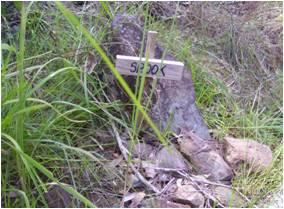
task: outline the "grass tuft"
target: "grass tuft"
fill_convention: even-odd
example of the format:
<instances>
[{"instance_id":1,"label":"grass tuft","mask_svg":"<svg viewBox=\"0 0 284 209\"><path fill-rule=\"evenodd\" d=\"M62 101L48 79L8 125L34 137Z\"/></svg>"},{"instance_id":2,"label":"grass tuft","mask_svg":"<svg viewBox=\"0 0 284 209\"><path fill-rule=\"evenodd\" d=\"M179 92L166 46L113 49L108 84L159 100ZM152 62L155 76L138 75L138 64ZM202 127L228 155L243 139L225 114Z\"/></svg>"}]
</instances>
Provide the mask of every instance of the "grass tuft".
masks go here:
<instances>
[{"instance_id":1,"label":"grass tuft","mask_svg":"<svg viewBox=\"0 0 284 209\"><path fill-rule=\"evenodd\" d=\"M50 191L49 185L56 184L69 193L75 201L72 201L74 207L113 207L119 205L122 198L120 192L127 182L126 168L110 166L118 160L116 149L116 144L108 129L114 121L132 139L137 140L142 123L139 119L139 113L146 120L161 142L166 144L167 132L161 133L147 113L155 89L151 89L149 97L144 101L143 95L145 80L145 76L139 77L136 91L132 92L127 84L113 65L108 50L112 18L118 13L145 16L143 43L147 30L158 30L158 42L162 43L167 52L172 54L191 71L195 90L196 102L213 136L220 140L228 134L238 138L251 138L268 145L273 151L273 164L264 173L253 173L245 167L240 167L232 185L251 199L250 206L256 204L278 188L283 179L283 129L282 88L283 84L282 61L281 27L282 23L282 6L277 2L258 3L258 9L252 10L253 6L249 6L247 15L237 15L231 16L226 8L230 3L193 2L189 4L190 14L183 16L186 11L183 3L179 3L172 13L166 13L171 17L157 18L148 15L152 10L152 6L163 2L140 3L118 2L85 2L81 7L73 3L48 2L20 3L15 4L5 2L1 8L2 13L1 74L1 112L2 116L1 167L1 198L3 207L49 207L44 195ZM128 104L112 100L109 94L108 73L109 69L131 98L134 108L133 115L128 115L123 111ZM237 3L233 3L237 13L245 10ZM94 69L86 69L86 64L91 59ZM154 79L153 86L157 85Z\"/></svg>"}]
</instances>

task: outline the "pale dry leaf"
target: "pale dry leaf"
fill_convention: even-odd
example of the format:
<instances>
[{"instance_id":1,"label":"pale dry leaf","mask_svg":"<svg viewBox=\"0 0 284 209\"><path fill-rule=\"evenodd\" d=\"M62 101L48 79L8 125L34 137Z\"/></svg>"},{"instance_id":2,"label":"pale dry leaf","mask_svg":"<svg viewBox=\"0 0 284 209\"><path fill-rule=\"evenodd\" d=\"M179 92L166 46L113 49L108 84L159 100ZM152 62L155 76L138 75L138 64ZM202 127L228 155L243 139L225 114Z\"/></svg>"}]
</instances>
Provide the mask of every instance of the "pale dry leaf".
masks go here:
<instances>
[{"instance_id":1,"label":"pale dry leaf","mask_svg":"<svg viewBox=\"0 0 284 209\"><path fill-rule=\"evenodd\" d=\"M154 178L156 176L157 172L156 173L154 166L155 168L155 164L150 162L144 161L142 161L142 167L145 171L145 173L146 177L150 178Z\"/></svg>"},{"instance_id":2,"label":"pale dry leaf","mask_svg":"<svg viewBox=\"0 0 284 209\"><path fill-rule=\"evenodd\" d=\"M122 201L125 202L127 202L131 200L135 197L136 194L134 193L128 193L126 194L125 194Z\"/></svg>"},{"instance_id":3,"label":"pale dry leaf","mask_svg":"<svg viewBox=\"0 0 284 209\"><path fill-rule=\"evenodd\" d=\"M140 192L136 193L136 194L134 198L133 198L131 203L129 207L132 208L134 208L138 206L144 198L146 194L143 192Z\"/></svg>"},{"instance_id":4,"label":"pale dry leaf","mask_svg":"<svg viewBox=\"0 0 284 209\"><path fill-rule=\"evenodd\" d=\"M92 73L94 69L97 64L97 61L95 55L93 53L89 53L87 58L85 62L84 69L86 73L90 74Z\"/></svg>"},{"instance_id":5,"label":"pale dry leaf","mask_svg":"<svg viewBox=\"0 0 284 209\"><path fill-rule=\"evenodd\" d=\"M142 185L142 182L138 179L140 178L138 178L133 174L128 174L126 177L126 181L127 187L132 188L130 187L136 188L134 187L138 187Z\"/></svg>"},{"instance_id":6,"label":"pale dry leaf","mask_svg":"<svg viewBox=\"0 0 284 209\"><path fill-rule=\"evenodd\" d=\"M134 157L138 157L143 160L148 160L151 154L154 150L154 147L148 144L143 143L139 143L133 144L132 143L130 140L127 145L127 147L131 153L132 153Z\"/></svg>"},{"instance_id":7,"label":"pale dry leaf","mask_svg":"<svg viewBox=\"0 0 284 209\"><path fill-rule=\"evenodd\" d=\"M179 178L179 180L178 178L176 182L177 186L177 187L181 187L182 185L182 180L184 179Z\"/></svg>"},{"instance_id":8,"label":"pale dry leaf","mask_svg":"<svg viewBox=\"0 0 284 209\"><path fill-rule=\"evenodd\" d=\"M119 156L115 159L107 163L106 164L105 166L109 168L111 168L115 167L120 164L123 159L123 156L121 155Z\"/></svg>"}]
</instances>

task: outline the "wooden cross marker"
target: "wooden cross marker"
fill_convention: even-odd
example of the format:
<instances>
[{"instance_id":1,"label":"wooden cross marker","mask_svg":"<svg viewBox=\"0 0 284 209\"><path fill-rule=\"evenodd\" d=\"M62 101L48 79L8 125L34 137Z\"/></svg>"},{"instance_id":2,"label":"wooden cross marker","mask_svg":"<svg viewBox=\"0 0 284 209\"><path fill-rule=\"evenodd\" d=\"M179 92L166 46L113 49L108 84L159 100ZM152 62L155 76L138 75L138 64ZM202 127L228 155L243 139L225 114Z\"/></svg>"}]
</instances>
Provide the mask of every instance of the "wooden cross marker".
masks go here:
<instances>
[{"instance_id":1,"label":"wooden cross marker","mask_svg":"<svg viewBox=\"0 0 284 209\"><path fill-rule=\"evenodd\" d=\"M184 64L180 62L168 60L154 59L155 51L155 41L157 32L153 31L148 32L145 54L145 58L136 57L132 56L116 55L116 67L118 71L122 74L127 75L137 76L138 74L142 75L147 55L149 55L148 66L146 72L146 77L151 77L155 78L156 77L160 79L178 80L182 79Z\"/></svg>"}]
</instances>

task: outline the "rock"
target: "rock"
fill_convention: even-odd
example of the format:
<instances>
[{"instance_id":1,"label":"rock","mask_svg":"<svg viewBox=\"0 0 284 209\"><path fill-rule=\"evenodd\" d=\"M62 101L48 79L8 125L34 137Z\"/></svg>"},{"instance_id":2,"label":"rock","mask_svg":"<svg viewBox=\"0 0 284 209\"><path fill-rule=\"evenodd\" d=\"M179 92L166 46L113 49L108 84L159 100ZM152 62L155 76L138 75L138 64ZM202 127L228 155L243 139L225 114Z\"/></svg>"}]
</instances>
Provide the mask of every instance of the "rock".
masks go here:
<instances>
[{"instance_id":1,"label":"rock","mask_svg":"<svg viewBox=\"0 0 284 209\"><path fill-rule=\"evenodd\" d=\"M115 44L111 46L111 52L114 56L114 58L117 54L133 56L139 56L139 51L141 47L143 28L143 20L136 16L117 14L113 19L111 27L112 27L112 38L114 42L115 40Z\"/></svg>"},{"instance_id":2,"label":"rock","mask_svg":"<svg viewBox=\"0 0 284 209\"><path fill-rule=\"evenodd\" d=\"M218 186L217 186L212 189L213 193L213 194L224 206L237 208L242 207L243 207L247 204L246 203L243 198L231 189L226 187Z\"/></svg>"},{"instance_id":3,"label":"rock","mask_svg":"<svg viewBox=\"0 0 284 209\"><path fill-rule=\"evenodd\" d=\"M190 70L185 68L184 71L182 81L177 81L158 79L151 105L149 108L150 115L156 124L159 124L161 130L165 129L170 123L170 128L173 132L178 133L182 131L194 131L199 137L196 143L204 144L211 139L207 125L205 124L195 103L195 93ZM139 56L141 47L143 28L143 22L137 16L120 15L116 15L113 20L112 25L113 37L112 42L116 43L111 46L110 50L114 58L118 54L132 56ZM210 147L210 152L202 152L197 155L199 156L192 156L193 160L199 168L202 173L207 173L211 175L212 179L221 180L230 180L232 177L232 172L230 168L220 155L214 149L211 145L207 145ZM109 89L115 89L111 94L114 99L118 99L124 102L129 102L129 98L114 79L114 80ZM135 90L136 77L130 76L123 76L133 91ZM147 98L147 93L150 89L153 80L147 77L146 81L143 98ZM164 49L157 44L155 51L155 58L163 58ZM177 60L171 55L167 53L163 59L172 60ZM162 164L172 165L171 158L167 158ZM202 165L198 166L199 162ZM199 150L194 151L199 152Z\"/></svg>"},{"instance_id":4,"label":"rock","mask_svg":"<svg viewBox=\"0 0 284 209\"><path fill-rule=\"evenodd\" d=\"M170 146L162 148L157 154L156 157L156 167L160 168L171 169L184 170L188 170L189 168L189 167L186 163L186 159L179 153L173 145L170 145Z\"/></svg>"},{"instance_id":5,"label":"rock","mask_svg":"<svg viewBox=\"0 0 284 209\"><path fill-rule=\"evenodd\" d=\"M151 2L150 5L150 14L155 17L161 19L159 20L164 20L174 18L172 17L177 16L181 14L176 14L178 4L176 2L170 1L172 2L168 1L166 2Z\"/></svg>"},{"instance_id":6,"label":"rock","mask_svg":"<svg viewBox=\"0 0 284 209\"><path fill-rule=\"evenodd\" d=\"M188 204L194 207L204 207L205 199L201 193L197 191L193 185L187 184L189 185L182 185L177 188L176 192L172 195L172 199L177 202L180 203L184 204Z\"/></svg>"},{"instance_id":7,"label":"rock","mask_svg":"<svg viewBox=\"0 0 284 209\"><path fill-rule=\"evenodd\" d=\"M144 161L142 161L142 167L145 171L145 176L148 178L153 178L155 177L157 173L155 169L155 163Z\"/></svg>"},{"instance_id":8,"label":"rock","mask_svg":"<svg viewBox=\"0 0 284 209\"><path fill-rule=\"evenodd\" d=\"M71 195L59 186L57 185L52 185L44 195L45 198L47 203L50 208L65 208L74 207L74 204L73 204Z\"/></svg>"},{"instance_id":9,"label":"rock","mask_svg":"<svg viewBox=\"0 0 284 209\"><path fill-rule=\"evenodd\" d=\"M144 208L191 208L191 206L173 202L168 200L164 198L150 198L143 201L142 206Z\"/></svg>"},{"instance_id":10,"label":"rock","mask_svg":"<svg viewBox=\"0 0 284 209\"><path fill-rule=\"evenodd\" d=\"M174 132L179 133L183 130L193 130L197 135L206 140L210 140L209 130L206 124L205 124L195 103L195 96L193 84L190 71L185 68L184 71L183 76L181 81L163 80L158 80L157 91L157 100L151 111L153 119L161 124L164 129L171 118L171 130ZM156 58L160 58L164 52L161 47L156 47ZM176 60L170 55L166 55L164 59L171 60Z\"/></svg>"},{"instance_id":11,"label":"rock","mask_svg":"<svg viewBox=\"0 0 284 209\"><path fill-rule=\"evenodd\" d=\"M181 152L185 154L189 158L191 162L195 167L198 172L204 175L208 175L208 178L212 180L223 181L229 181L233 178L233 173L231 169L218 152L214 148L214 146L207 141L201 139L193 133L189 132L184 134L184 138L178 140L180 147Z\"/></svg>"},{"instance_id":12,"label":"rock","mask_svg":"<svg viewBox=\"0 0 284 209\"><path fill-rule=\"evenodd\" d=\"M188 130L194 130L198 135L204 139L210 139L208 128L202 118L198 109L195 104L195 97L193 84L190 71L185 68L183 77L181 81L176 81L160 79L157 82L154 97L152 100L152 105L150 108L151 117L157 124L161 124L161 128L164 130L171 119L171 130L177 133L178 132L183 129ZM118 54L132 56L139 56L141 46L143 29L143 22L139 20L139 18L134 16L118 15L114 17L112 24L113 40L112 40L115 44L112 45L110 50L114 58ZM125 94L123 90L112 93L116 99L120 99L125 102L129 100L128 96ZM133 90L135 90L136 79L132 76L123 76ZM155 58L161 58L164 51L158 44L155 50ZM145 92L149 91L152 79L147 77L145 87ZM166 53L165 59L170 60L177 60L172 56ZM118 89L115 85L113 89Z\"/></svg>"},{"instance_id":13,"label":"rock","mask_svg":"<svg viewBox=\"0 0 284 209\"><path fill-rule=\"evenodd\" d=\"M243 162L248 164L253 171L261 171L269 167L273 159L272 153L269 147L253 140L247 139L238 139L231 137L225 137L224 140L225 158L229 164L231 164L232 167L236 168L239 164Z\"/></svg>"},{"instance_id":14,"label":"rock","mask_svg":"<svg viewBox=\"0 0 284 209\"><path fill-rule=\"evenodd\" d=\"M132 144L129 140L128 145L128 149L133 155L133 157L138 157L140 159L144 160L149 159L151 155L154 151L154 147L148 144L142 143L137 143L133 145Z\"/></svg>"}]
</instances>

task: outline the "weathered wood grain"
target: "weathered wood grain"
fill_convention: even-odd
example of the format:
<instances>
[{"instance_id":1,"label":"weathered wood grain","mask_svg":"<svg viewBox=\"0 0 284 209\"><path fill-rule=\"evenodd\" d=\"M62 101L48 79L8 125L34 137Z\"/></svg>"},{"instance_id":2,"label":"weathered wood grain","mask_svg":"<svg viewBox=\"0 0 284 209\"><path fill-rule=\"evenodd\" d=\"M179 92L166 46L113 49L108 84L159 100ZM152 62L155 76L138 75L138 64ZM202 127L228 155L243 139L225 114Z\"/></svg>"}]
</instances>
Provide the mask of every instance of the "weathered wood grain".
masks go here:
<instances>
[{"instance_id":1,"label":"weathered wood grain","mask_svg":"<svg viewBox=\"0 0 284 209\"><path fill-rule=\"evenodd\" d=\"M145 53L145 57L147 57L147 53L149 53L149 57L150 59L155 58L155 54L156 42L156 38L157 32L155 31L148 31L147 36L146 48Z\"/></svg>"},{"instance_id":2,"label":"weathered wood grain","mask_svg":"<svg viewBox=\"0 0 284 209\"><path fill-rule=\"evenodd\" d=\"M181 62L174 61L168 60L153 59L149 59L147 68L146 73L146 77L156 77L160 79L176 80L180 80L182 79L184 64ZM121 55L117 55L116 58L116 67L121 74L128 75L137 76L140 72L140 75L142 75L143 69L143 67L146 61L146 58L141 58L141 62L139 57L127 56Z\"/></svg>"}]
</instances>

